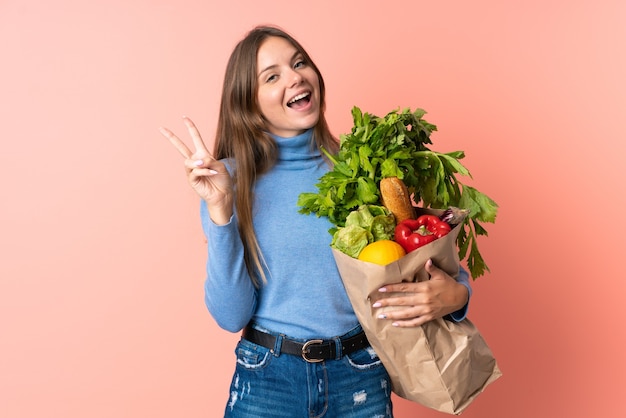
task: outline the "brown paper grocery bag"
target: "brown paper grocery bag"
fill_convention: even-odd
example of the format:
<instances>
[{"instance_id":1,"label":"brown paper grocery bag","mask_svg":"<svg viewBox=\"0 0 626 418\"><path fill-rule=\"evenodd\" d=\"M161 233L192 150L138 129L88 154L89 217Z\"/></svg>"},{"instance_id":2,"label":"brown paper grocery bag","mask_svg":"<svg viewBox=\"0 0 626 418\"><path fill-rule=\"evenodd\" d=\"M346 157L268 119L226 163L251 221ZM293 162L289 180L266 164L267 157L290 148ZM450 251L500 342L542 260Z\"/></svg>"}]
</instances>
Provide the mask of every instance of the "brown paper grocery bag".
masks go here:
<instances>
[{"instance_id":1,"label":"brown paper grocery bag","mask_svg":"<svg viewBox=\"0 0 626 418\"><path fill-rule=\"evenodd\" d=\"M449 234L406 255L396 262L383 266L357 260L333 248L336 262L349 297L358 318L372 346L380 358L390 376L394 393L401 397L445 413L460 414L485 388L502 375L491 351L475 326L467 319L460 322L437 319L415 328L400 328L392 326L390 321L378 319L378 315L391 308L371 308L379 294L378 289L384 285L405 281L421 281L430 279L423 266L430 257L435 264L453 277L458 277L459 262L456 240L461 225L457 225ZM438 215L442 211L427 211Z\"/></svg>"}]
</instances>

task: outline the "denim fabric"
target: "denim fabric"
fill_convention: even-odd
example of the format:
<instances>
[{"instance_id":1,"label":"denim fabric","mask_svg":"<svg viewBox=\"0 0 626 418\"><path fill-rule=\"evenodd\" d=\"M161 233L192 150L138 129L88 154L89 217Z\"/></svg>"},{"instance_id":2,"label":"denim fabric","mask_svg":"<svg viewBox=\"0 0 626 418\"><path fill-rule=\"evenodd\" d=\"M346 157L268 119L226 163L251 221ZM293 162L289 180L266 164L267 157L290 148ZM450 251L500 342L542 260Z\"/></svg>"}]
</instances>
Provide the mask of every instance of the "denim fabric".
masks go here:
<instances>
[{"instance_id":1,"label":"denim fabric","mask_svg":"<svg viewBox=\"0 0 626 418\"><path fill-rule=\"evenodd\" d=\"M317 363L308 363L302 357L279 353L280 337L274 351L242 339L236 347L237 364L230 390L230 397L225 409L225 417L240 418L311 418L315 417L336 418L383 418L392 417L391 386L388 375L377 355L370 347L355 352L337 360L328 360ZM345 335L354 335L360 331L360 327Z\"/></svg>"}]
</instances>

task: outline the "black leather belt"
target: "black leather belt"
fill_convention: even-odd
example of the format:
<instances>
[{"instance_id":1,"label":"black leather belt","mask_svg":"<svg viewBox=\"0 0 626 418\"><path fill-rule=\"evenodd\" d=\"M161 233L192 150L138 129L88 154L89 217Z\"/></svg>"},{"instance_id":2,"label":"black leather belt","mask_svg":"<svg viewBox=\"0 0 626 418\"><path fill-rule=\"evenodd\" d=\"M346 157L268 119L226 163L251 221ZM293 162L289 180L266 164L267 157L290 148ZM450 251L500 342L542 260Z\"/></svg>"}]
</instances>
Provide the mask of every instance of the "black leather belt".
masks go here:
<instances>
[{"instance_id":1,"label":"black leather belt","mask_svg":"<svg viewBox=\"0 0 626 418\"><path fill-rule=\"evenodd\" d=\"M336 340L327 340L315 339L307 341L303 343L283 337L281 345L281 353L300 356L307 362L320 362L326 360L338 358L336 344ZM273 335L259 330L248 325L242 333L242 337L251 342L262 346L271 349L275 347L277 337ZM369 343L364 332L363 331L353 336L340 339L341 345L339 353L339 358L363 348L368 347Z\"/></svg>"}]
</instances>

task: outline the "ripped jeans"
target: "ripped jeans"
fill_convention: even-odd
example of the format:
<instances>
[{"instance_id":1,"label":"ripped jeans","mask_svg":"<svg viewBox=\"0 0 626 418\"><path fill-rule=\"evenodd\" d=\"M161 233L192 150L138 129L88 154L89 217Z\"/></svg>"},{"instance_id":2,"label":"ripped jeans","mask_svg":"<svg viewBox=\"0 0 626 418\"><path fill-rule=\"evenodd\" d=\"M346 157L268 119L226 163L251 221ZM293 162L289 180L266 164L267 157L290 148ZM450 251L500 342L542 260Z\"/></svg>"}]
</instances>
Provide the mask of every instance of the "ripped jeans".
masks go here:
<instances>
[{"instance_id":1,"label":"ripped jeans","mask_svg":"<svg viewBox=\"0 0 626 418\"><path fill-rule=\"evenodd\" d=\"M316 363L308 363L301 357L287 354L273 353L268 349L241 338L236 349L237 363L230 389L230 396L225 409L225 417L242 418L313 418L317 417L334 418L392 418L391 385L388 375L379 358L371 347L359 350L338 360L327 360ZM345 335L345 337L359 333L362 328L358 327Z\"/></svg>"}]
</instances>

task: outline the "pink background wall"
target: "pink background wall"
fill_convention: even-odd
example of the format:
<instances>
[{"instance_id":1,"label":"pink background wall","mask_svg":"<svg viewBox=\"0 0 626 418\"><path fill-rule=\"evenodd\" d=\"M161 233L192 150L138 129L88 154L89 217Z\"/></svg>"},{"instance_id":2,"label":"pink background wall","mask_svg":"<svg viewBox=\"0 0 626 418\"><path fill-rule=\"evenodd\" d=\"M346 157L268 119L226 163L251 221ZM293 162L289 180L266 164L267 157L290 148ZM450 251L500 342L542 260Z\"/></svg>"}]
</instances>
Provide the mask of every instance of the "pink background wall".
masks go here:
<instances>
[{"instance_id":1,"label":"pink background wall","mask_svg":"<svg viewBox=\"0 0 626 418\"><path fill-rule=\"evenodd\" d=\"M421 1L229 1L68 0L46 1L0 0L0 136L0 417L104 418L219 417L225 404L233 362L232 347L238 337L218 329L203 306L204 246L198 218L198 201L185 182L180 156L157 132L162 124L184 134L180 117L190 115L209 139L213 134L225 61L235 42L256 23L274 22L288 29L305 45L324 73L328 88L328 118L336 135L350 129L352 105L380 115L398 107L424 107L440 130L433 138L438 151L465 150L475 185L501 203L500 217L480 245L492 272L475 283L470 315L492 347L505 374L462 414L467 418L622 417L625 361L623 248L625 229L621 212L626 205L623 181L625 83L626 2L619 0L425 2ZM444 415L397 399L396 417L439 417Z\"/></svg>"}]
</instances>

